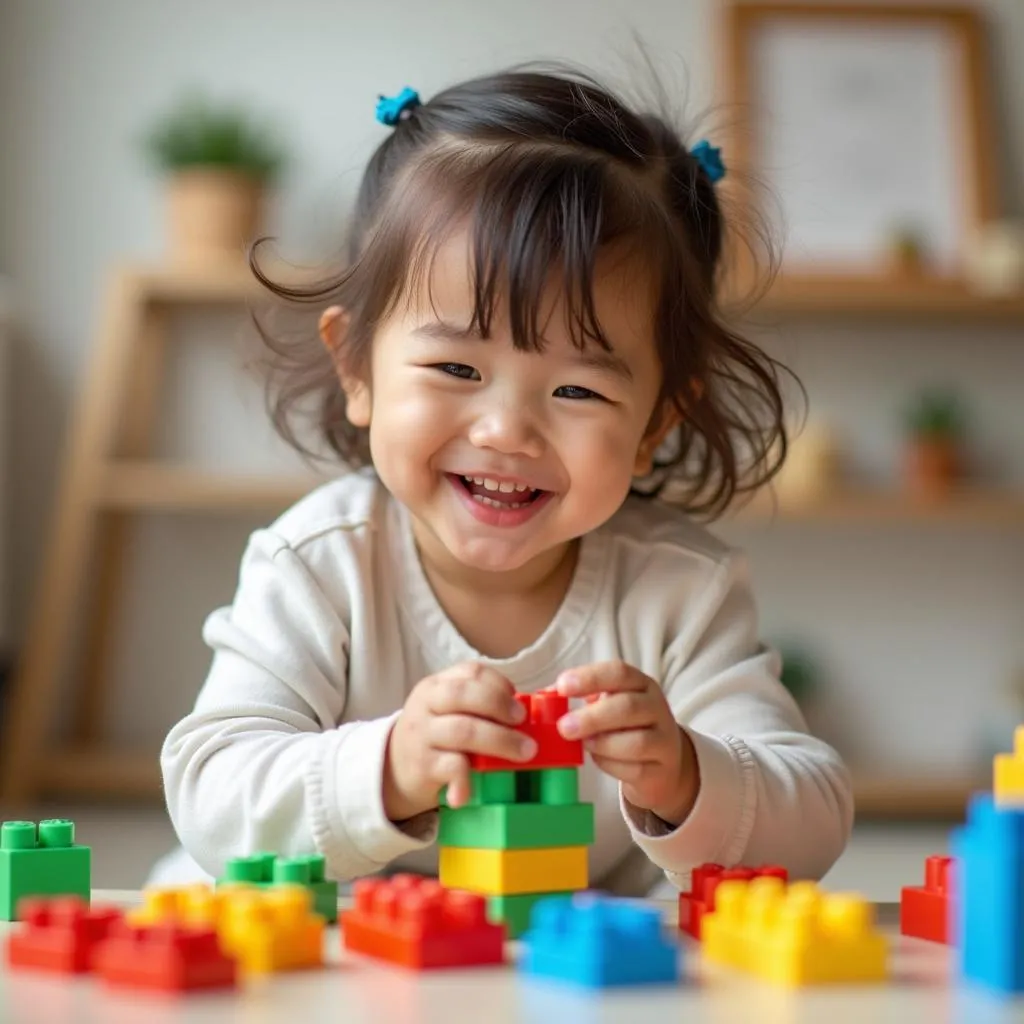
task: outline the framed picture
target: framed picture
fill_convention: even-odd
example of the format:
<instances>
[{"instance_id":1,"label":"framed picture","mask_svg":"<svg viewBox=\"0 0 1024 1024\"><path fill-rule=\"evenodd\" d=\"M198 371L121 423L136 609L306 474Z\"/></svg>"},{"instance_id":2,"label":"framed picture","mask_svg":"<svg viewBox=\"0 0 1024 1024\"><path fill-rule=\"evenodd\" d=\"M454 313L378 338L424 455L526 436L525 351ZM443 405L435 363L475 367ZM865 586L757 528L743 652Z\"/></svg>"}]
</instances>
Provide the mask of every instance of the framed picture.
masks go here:
<instances>
[{"instance_id":1,"label":"framed picture","mask_svg":"<svg viewBox=\"0 0 1024 1024\"><path fill-rule=\"evenodd\" d=\"M774 226L782 236L784 277L887 278L908 267L935 276L958 276L972 231L998 216L988 79L989 71L983 27L974 8L891 4L732 2L725 7L725 114L739 129L729 137L727 160L762 184L784 219Z\"/></svg>"}]
</instances>

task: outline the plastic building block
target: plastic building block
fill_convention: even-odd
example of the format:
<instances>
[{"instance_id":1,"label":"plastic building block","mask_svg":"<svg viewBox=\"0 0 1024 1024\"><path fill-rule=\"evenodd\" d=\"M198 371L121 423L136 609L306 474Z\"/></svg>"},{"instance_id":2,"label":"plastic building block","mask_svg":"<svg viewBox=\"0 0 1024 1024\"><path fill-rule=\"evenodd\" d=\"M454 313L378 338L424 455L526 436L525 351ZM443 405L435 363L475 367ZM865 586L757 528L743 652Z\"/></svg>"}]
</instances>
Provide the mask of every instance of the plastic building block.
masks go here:
<instances>
[{"instance_id":1,"label":"plastic building block","mask_svg":"<svg viewBox=\"0 0 1024 1024\"><path fill-rule=\"evenodd\" d=\"M996 804L1001 807L1024 807L1024 724L1014 731L1014 752L996 755L993 762L993 789Z\"/></svg>"},{"instance_id":2,"label":"plastic building block","mask_svg":"<svg viewBox=\"0 0 1024 1024\"><path fill-rule=\"evenodd\" d=\"M959 974L966 980L999 993L1024 993L1024 809L997 807L992 794L976 794L969 804L966 824L951 835L951 851L955 859L951 932L957 952Z\"/></svg>"},{"instance_id":3,"label":"plastic building block","mask_svg":"<svg viewBox=\"0 0 1024 1024\"><path fill-rule=\"evenodd\" d=\"M462 847L488 849L515 849L588 845L594 842L594 809L592 804L577 804L562 806L536 804L522 804L467 806L455 810L445 807L440 808L438 843L440 847Z\"/></svg>"},{"instance_id":4,"label":"plastic building block","mask_svg":"<svg viewBox=\"0 0 1024 1024\"><path fill-rule=\"evenodd\" d=\"M91 887L90 848L74 844L74 822L62 819L49 819L36 823L24 821L5 821L0 828L0 920L17 920L18 903L26 896L74 895L89 903Z\"/></svg>"},{"instance_id":5,"label":"plastic building block","mask_svg":"<svg viewBox=\"0 0 1024 1024\"><path fill-rule=\"evenodd\" d=\"M260 974L321 966L323 961L324 918L312 911L312 893L304 886L280 884L266 889L242 889L228 894L221 904L221 915L218 930L222 947L228 955L236 957L243 972Z\"/></svg>"},{"instance_id":6,"label":"plastic building block","mask_svg":"<svg viewBox=\"0 0 1024 1024\"><path fill-rule=\"evenodd\" d=\"M127 922L135 927L176 926L187 928L212 928L219 936L224 950L237 959L245 972L257 973L313 966L322 963L322 943L325 919L312 911L313 895L306 886L285 884L261 887L237 883L225 883L214 891L202 884L176 888L158 888L145 890L143 906L127 914Z\"/></svg>"},{"instance_id":7,"label":"plastic building block","mask_svg":"<svg viewBox=\"0 0 1024 1024\"><path fill-rule=\"evenodd\" d=\"M678 982L680 950L663 932L660 915L656 910L628 900L616 899L592 893L578 893L570 897L552 897L539 901L533 911L531 927L523 937L524 951L520 967L528 975L592 988L637 985L670 984Z\"/></svg>"},{"instance_id":8,"label":"plastic building block","mask_svg":"<svg viewBox=\"0 0 1024 1024\"><path fill-rule=\"evenodd\" d=\"M565 740L557 730L556 723L568 710L568 698L552 692L541 692L530 694L516 694L516 700L527 710L527 719L517 729L535 739L538 745L538 752L530 762L522 763L481 755L470 755L470 767L477 771L520 771L526 769L557 768L580 766L583 762L583 748L581 740Z\"/></svg>"},{"instance_id":9,"label":"plastic building block","mask_svg":"<svg viewBox=\"0 0 1024 1024\"><path fill-rule=\"evenodd\" d=\"M925 885L902 887L900 905L900 932L905 935L945 944L950 942L951 880L953 859L948 856L928 856L925 865Z\"/></svg>"},{"instance_id":10,"label":"plastic building block","mask_svg":"<svg viewBox=\"0 0 1024 1024\"><path fill-rule=\"evenodd\" d=\"M530 926L533 908L539 901L559 896L570 896L573 892L555 893L542 892L544 893L533 893L493 895L486 897L489 920L504 924L509 939L518 939Z\"/></svg>"},{"instance_id":11,"label":"plastic building block","mask_svg":"<svg viewBox=\"0 0 1024 1024\"><path fill-rule=\"evenodd\" d=\"M125 918L128 923L140 927L169 924L219 928L225 906L240 892L260 891L254 887L235 884L223 884L215 891L208 885L200 883L182 887L158 887L144 890L142 906L127 911Z\"/></svg>"},{"instance_id":12,"label":"plastic building block","mask_svg":"<svg viewBox=\"0 0 1024 1024\"><path fill-rule=\"evenodd\" d=\"M100 943L106 939L114 926L123 919L121 911L113 907L91 906L77 896L47 898L30 898L23 900L19 908L23 927L7 936L7 962L13 968L26 968L70 974L85 973L92 969L93 958Z\"/></svg>"},{"instance_id":13,"label":"plastic building block","mask_svg":"<svg viewBox=\"0 0 1024 1024\"><path fill-rule=\"evenodd\" d=\"M701 937L701 922L704 915L715 910L715 893L720 882L731 880L750 881L757 877L774 877L788 882L788 871L781 866L767 865L756 867L739 867L728 869L716 863L705 863L694 869L691 878L691 887L689 891L680 893L678 904L678 928L699 941Z\"/></svg>"},{"instance_id":14,"label":"plastic building block","mask_svg":"<svg viewBox=\"0 0 1024 1024\"><path fill-rule=\"evenodd\" d=\"M263 887L285 884L302 885L310 889L313 896L313 910L332 925L337 920L338 884L325 878L325 858L320 855L310 855L290 858L278 857L271 853L260 853L252 856L230 859L225 866L225 875L219 884L234 883Z\"/></svg>"},{"instance_id":15,"label":"plastic building block","mask_svg":"<svg viewBox=\"0 0 1024 1024\"><path fill-rule=\"evenodd\" d=\"M441 847L439 853L439 878L443 887L493 895L570 891L585 889L588 884L588 848L583 846L533 849L492 849Z\"/></svg>"},{"instance_id":16,"label":"plastic building block","mask_svg":"<svg viewBox=\"0 0 1024 1024\"><path fill-rule=\"evenodd\" d=\"M539 804L563 806L578 803L578 767L565 768L477 771L470 772L471 795L465 806L524 804ZM447 806L447 786L441 793L440 806Z\"/></svg>"},{"instance_id":17,"label":"plastic building block","mask_svg":"<svg viewBox=\"0 0 1024 1024\"><path fill-rule=\"evenodd\" d=\"M95 957L95 971L108 985L149 989L172 993L232 988L237 984L237 968L235 962L221 951L217 935L213 929L170 924L151 927L138 927L122 922L114 927L112 935L100 945Z\"/></svg>"},{"instance_id":18,"label":"plastic building block","mask_svg":"<svg viewBox=\"0 0 1024 1024\"><path fill-rule=\"evenodd\" d=\"M550 806L562 806L573 805L578 802L578 768L549 768L525 773L526 781L530 788L531 801Z\"/></svg>"},{"instance_id":19,"label":"plastic building block","mask_svg":"<svg viewBox=\"0 0 1024 1024\"><path fill-rule=\"evenodd\" d=\"M716 909L702 918L703 952L707 960L747 972L773 983L791 987L831 983L844 984L883 981L887 976L888 940L875 926L872 907L866 899L854 894L824 894L815 883L801 881L787 886L781 879L766 877L748 881L720 882L716 892Z\"/></svg>"},{"instance_id":20,"label":"plastic building block","mask_svg":"<svg viewBox=\"0 0 1024 1024\"><path fill-rule=\"evenodd\" d=\"M388 880L362 879L353 886L355 906L341 915L341 929L347 950L419 970L501 964L504 960L505 926L487 920L486 900L481 895L444 889L437 881L400 873Z\"/></svg>"}]
</instances>

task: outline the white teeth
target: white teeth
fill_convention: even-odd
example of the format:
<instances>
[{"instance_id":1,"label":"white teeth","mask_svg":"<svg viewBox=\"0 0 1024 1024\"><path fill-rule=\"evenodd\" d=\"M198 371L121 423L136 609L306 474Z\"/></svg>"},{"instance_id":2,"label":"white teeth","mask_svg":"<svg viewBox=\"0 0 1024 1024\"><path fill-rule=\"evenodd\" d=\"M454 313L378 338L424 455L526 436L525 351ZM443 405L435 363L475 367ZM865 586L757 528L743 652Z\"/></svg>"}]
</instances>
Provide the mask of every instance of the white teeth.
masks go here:
<instances>
[{"instance_id":1,"label":"white teeth","mask_svg":"<svg viewBox=\"0 0 1024 1024\"><path fill-rule=\"evenodd\" d=\"M491 491L498 491L503 493L522 492L528 492L534 490L529 485L510 482L500 482L492 478L471 477L464 478L477 485L482 486Z\"/></svg>"},{"instance_id":2,"label":"white teeth","mask_svg":"<svg viewBox=\"0 0 1024 1024\"><path fill-rule=\"evenodd\" d=\"M528 502L516 503L500 502L482 495L473 495L475 501L493 507L506 510L513 509L517 509L529 504Z\"/></svg>"}]
</instances>

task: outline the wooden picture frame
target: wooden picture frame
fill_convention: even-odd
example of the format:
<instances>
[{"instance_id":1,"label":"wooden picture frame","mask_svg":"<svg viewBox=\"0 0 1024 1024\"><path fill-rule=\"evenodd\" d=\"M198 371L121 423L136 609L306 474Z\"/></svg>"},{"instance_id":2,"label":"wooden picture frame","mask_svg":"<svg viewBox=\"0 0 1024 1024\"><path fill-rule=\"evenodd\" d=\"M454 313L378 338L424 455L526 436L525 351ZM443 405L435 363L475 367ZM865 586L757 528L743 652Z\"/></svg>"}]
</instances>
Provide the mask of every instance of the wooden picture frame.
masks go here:
<instances>
[{"instance_id":1,"label":"wooden picture frame","mask_svg":"<svg viewBox=\"0 0 1024 1024\"><path fill-rule=\"evenodd\" d=\"M882 291L961 279L965 251L973 231L999 216L989 83L989 63L981 15L973 7L914 4L807 3L729 0L723 8L723 110L731 126L723 142L723 157L737 180L761 183L784 214L781 288L785 291L862 288ZM916 251L907 225L915 229L921 242ZM891 213L900 208L907 211L902 222ZM741 256L740 279L748 277Z\"/></svg>"}]
</instances>

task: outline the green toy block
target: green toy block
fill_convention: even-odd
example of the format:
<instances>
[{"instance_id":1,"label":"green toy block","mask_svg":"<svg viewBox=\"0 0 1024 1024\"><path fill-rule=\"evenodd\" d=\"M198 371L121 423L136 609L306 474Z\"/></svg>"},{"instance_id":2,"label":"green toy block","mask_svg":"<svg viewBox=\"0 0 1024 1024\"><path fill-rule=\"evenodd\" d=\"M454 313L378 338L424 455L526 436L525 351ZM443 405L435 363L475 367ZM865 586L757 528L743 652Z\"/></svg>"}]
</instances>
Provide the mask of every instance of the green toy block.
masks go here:
<instances>
[{"instance_id":1,"label":"green toy block","mask_svg":"<svg viewBox=\"0 0 1024 1024\"><path fill-rule=\"evenodd\" d=\"M594 840L594 809L592 804L577 803L557 806L538 804L514 804L440 809L438 845L444 847L487 849L519 849L590 845Z\"/></svg>"},{"instance_id":2,"label":"green toy block","mask_svg":"<svg viewBox=\"0 0 1024 1024\"><path fill-rule=\"evenodd\" d=\"M218 884L241 883L263 888L284 884L298 884L310 889L313 895L313 910L331 924L337 921L338 882L325 879L325 858L320 855L311 855L289 858L279 857L271 853L259 853L247 857L233 858L226 863L224 877L218 880Z\"/></svg>"},{"instance_id":3,"label":"green toy block","mask_svg":"<svg viewBox=\"0 0 1024 1024\"><path fill-rule=\"evenodd\" d=\"M527 802L555 806L576 804L579 800L578 791L578 769L573 767L563 768L541 769L522 774L517 802Z\"/></svg>"},{"instance_id":4,"label":"green toy block","mask_svg":"<svg viewBox=\"0 0 1024 1024\"><path fill-rule=\"evenodd\" d=\"M470 798L467 806L473 806L516 803L517 799L517 777L523 773L510 771L470 772ZM440 806L447 806L447 786L440 795Z\"/></svg>"},{"instance_id":5,"label":"green toy block","mask_svg":"<svg viewBox=\"0 0 1024 1024\"><path fill-rule=\"evenodd\" d=\"M88 903L91 893L91 848L74 844L74 822L62 819L48 819L36 823L25 821L5 821L0 828L0 920L9 921L17 920L18 903L26 896L77 895Z\"/></svg>"},{"instance_id":6,"label":"green toy block","mask_svg":"<svg viewBox=\"0 0 1024 1024\"><path fill-rule=\"evenodd\" d=\"M555 893L537 893L506 895L495 895L488 897L488 917L492 922L505 924L508 938L515 939L521 936L529 927L533 906L543 898L569 895L569 893Z\"/></svg>"}]
</instances>

